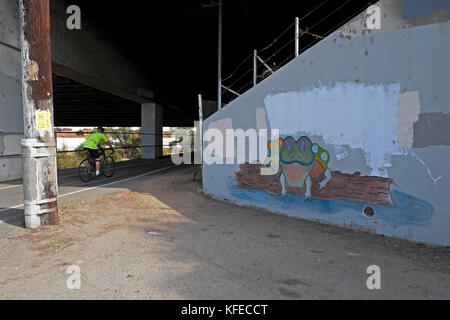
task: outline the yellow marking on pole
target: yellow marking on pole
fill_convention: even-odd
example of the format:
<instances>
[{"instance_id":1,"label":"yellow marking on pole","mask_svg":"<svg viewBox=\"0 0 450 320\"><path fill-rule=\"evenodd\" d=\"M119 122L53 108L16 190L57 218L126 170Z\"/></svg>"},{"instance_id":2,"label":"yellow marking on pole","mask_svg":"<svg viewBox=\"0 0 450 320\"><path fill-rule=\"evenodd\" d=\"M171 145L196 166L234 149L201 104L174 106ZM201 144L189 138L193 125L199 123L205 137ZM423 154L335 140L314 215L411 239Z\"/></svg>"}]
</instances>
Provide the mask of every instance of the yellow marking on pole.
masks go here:
<instances>
[{"instance_id":1,"label":"yellow marking on pole","mask_svg":"<svg viewBox=\"0 0 450 320\"><path fill-rule=\"evenodd\" d=\"M46 111L39 111L37 112L36 113L36 126L38 130L50 130L51 128L51 119L50 112Z\"/></svg>"}]
</instances>

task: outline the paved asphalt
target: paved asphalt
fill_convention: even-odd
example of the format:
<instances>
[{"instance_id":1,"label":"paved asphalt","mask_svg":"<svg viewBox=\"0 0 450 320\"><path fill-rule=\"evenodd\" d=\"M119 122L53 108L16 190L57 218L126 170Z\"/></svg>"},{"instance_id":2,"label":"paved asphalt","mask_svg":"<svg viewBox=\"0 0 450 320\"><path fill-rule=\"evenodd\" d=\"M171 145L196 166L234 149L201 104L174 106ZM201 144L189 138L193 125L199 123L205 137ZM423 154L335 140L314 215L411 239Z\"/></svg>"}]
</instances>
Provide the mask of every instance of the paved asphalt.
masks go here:
<instances>
[{"instance_id":1,"label":"paved asphalt","mask_svg":"<svg viewBox=\"0 0 450 320\"><path fill-rule=\"evenodd\" d=\"M58 171L59 199L59 206L69 202L90 200L130 189L141 179L154 174L168 170L175 170L176 166L172 163L170 157L156 160L136 160L117 163L115 172L112 178L99 177L87 183L81 181L78 175L78 169L67 169ZM24 224L23 211L23 188L21 179L13 181L0 183L0 223L7 223L20 226Z\"/></svg>"},{"instance_id":2,"label":"paved asphalt","mask_svg":"<svg viewBox=\"0 0 450 320\"><path fill-rule=\"evenodd\" d=\"M60 197L63 223L56 227L42 228L32 231L6 224L0 224L0 299L201 299L260 299L450 299L450 251L445 248L432 248L392 238L284 216L212 199L198 191L200 184L193 179L194 166L174 167L144 176L138 176L165 167L165 162L121 169L114 179L104 179L85 185L72 178L62 178L61 193L84 191ZM67 267L78 265L82 278L81 290L68 290ZM367 285L374 272L373 266L377 267L381 288L372 290ZM82 203L90 197L102 197L104 193L123 191L131 191L119 195ZM69 207L61 203L69 200L74 201ZM100 184L99 188L86 191L85 186L94 188ZM102 181L118 182L106 186Z\"/></svg>"},{"instance_id":3,"label":"paved asphalt","mask_svg":"<svg viewBox=\"0 0 450 320\"><path fill-rule=\"evenodd\" d=\"M214 200L197 191L198 185L193 178L194 166L174 166L169 159L152 161L144 160L119 164L115 175L108 179L103 178L87 183L80 182L76 170L61 171L59 177L59 204L62 211L68 202L78 203L63 216L67 220L57 228L43 228L32 231L8 226L23 226L22 189L19 181L0 185L0 220L5 220L0 226L0 299L282 299L450 299L450 253L447 248L433 248L396 239L279 215ZM68 290L66 286L68 264L82 267L83 283L81 290ZM367 286L368 266L378 266L381 273L381 290L370 290ZM125 191L141 191L83 204L79 203Z\"/></svg>"}]
</instances>

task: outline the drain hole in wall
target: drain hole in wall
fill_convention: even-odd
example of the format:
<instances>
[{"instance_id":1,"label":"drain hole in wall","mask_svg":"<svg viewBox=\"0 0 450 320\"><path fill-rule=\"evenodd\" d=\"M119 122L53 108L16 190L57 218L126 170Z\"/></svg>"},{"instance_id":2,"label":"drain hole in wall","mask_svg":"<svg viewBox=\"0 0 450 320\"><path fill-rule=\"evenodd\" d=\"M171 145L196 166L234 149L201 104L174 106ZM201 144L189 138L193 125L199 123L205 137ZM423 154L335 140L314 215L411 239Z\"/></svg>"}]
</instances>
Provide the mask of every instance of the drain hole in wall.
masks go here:
<instances>
[{"instance_id":1,"label":"drain hole in wall","mask_svg":"<svg viewBox=\"0 0 450 320\"><path fill-rule=\"evenodd\" d=\"M368 206L364 208L363 212L365 216L370 218L374 216L374 212L375 213L373 208Z\"/></svg>"}]
</instances>

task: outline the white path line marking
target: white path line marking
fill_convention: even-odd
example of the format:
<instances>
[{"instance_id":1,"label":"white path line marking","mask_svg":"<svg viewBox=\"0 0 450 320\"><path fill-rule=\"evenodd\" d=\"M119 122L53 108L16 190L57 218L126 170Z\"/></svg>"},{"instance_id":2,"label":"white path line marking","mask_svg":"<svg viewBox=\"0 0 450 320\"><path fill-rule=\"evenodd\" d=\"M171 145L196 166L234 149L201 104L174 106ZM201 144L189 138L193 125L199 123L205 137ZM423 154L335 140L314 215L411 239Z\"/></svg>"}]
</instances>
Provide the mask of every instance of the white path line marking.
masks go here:
<instances>
[{"instance_id":1,"label":"white path line marking","mask_svg":"<svg viewBox=\"0 0 450 320\"><path fill-rule=\"evenodd\" d=\"M127 168L140 166L144 166L147 164L153 164L163 162L168 160L169 159L164 159L159 161L148 163L131 165L127 166L117 166L117 169ZM0 188L0 190L4 190L13 188L22 187L22 184L18 184L20 185L16 185L5 187ZM59 179L73 177L80 175L78 174L74 174L72 175L63 175L59 176Z\"/></svg>"},{"instance_id":2,"label":"white path line marking","mask_svg":"<svg viewBox=\"0 0 450 320\"><path fill-rule=\"evenodd\" d=\"M63 194L58 196L60 198L70 195L92 190L98 188L107 186L131 180L148 175L158 172L166 170L170 168L174 168L176 166L169 166L146 173L120 180L107 183L100 185L95 186L88 188L83 189L68 193ZM18 208L23 207L23 203L19 205L0 210L0 212L7 211L9 210ZM0 223L2 222L0 219Z\"/></svg>"},{"instance_id":3,"label":"white path line marking","mask_svg":"<svg viewBox=\"0 0 450 320\"><path fill-rule=\"evenodd\" d=\"M7 211L9 210L18 208L23 207L23 203L22 205L19 205L15 206L0 210L0 212Z\"/></svg>"},{"instance_id":4,"label":"white path line marking","mask_svg":"<svg viewBox=\"0 0 450 320\"><path fill-rule=\"evenodd\" d=\"M22 185L21 183L20 185L16 185L5 187L0 188L0 190L2 190L14 188L21 187Z\"/></svg>"},{"instance_id":5,"label":"white path line marking","mask_svg":"<svg viewBox=\"0 0 450 320\"><path fill-rule=\"evenodd\" d=\"M169 159L161 159L163 160L155 161L156 162L143 163L131 165L125 166L117 166L116 169L128 168L132 167L143 166L150 164L154 164L166 161ZM76 173L78 174L68 175L63 175L59 176L60 179L65 178L77 176L80 174Z\"/></svg>"},{"instance_id":6,"label":"white path line marking","mask_svg":"<svg viewBox=\"0 0 450 320\"><path fill-rule=\"evenodd\" d=\"M160 169L154 170L154 171L139 175L120 180L104 184L87 188L64 194L63 194L58 197L63 197L69 195L71 195L79 193L86 191L88 191L101 187L103 187L115 184L121 182L123 182L131 180L148 175L165 170L170 169L168 168L172 168L175 166L168 166L170 167L165 167Z\"/></svg>"}]
</instances>

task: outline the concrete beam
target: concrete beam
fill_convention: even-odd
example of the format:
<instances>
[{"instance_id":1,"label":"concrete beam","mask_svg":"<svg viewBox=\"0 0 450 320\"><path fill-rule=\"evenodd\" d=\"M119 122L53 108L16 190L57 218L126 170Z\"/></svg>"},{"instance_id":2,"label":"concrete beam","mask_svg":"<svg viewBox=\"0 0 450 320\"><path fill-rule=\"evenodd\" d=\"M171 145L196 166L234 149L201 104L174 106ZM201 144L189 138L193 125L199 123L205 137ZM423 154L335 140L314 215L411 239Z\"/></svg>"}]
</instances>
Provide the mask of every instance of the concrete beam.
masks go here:
<instances>
[{"instance_id":1,"label":"concrete beam","mask_svg":"<svg viewBox=\"0 0 450 320\"><path fill-rule=\"evenodd\" d=\"M52 64L53 72L56 74L98 89L135 102L140 103L145 103L153 101L153 91L144 90L140 88L136 88L136 92L125 90L110 83L101 79L96 78L80 72L58 63L54 62Z\"/></svg>"},{"instance_id":2,"label":"concrete beam","mask_svg":"<svg viewBox=\"0 0 450 320\"><path fill-rule=\"evenodd\" d=\"M51 26L52 60L55 72L60 75L128 99L140 103L153 101L147 95L141 96L139 92L152 90L141 68L125 56L120 49L110 42L106 36L83 14L83 7L81 16L82 20L81 30L69 30L66 25L68 14L66 13L68 2L56 0L50 2L51 10Z\"/></svg>"}]
</instances>

